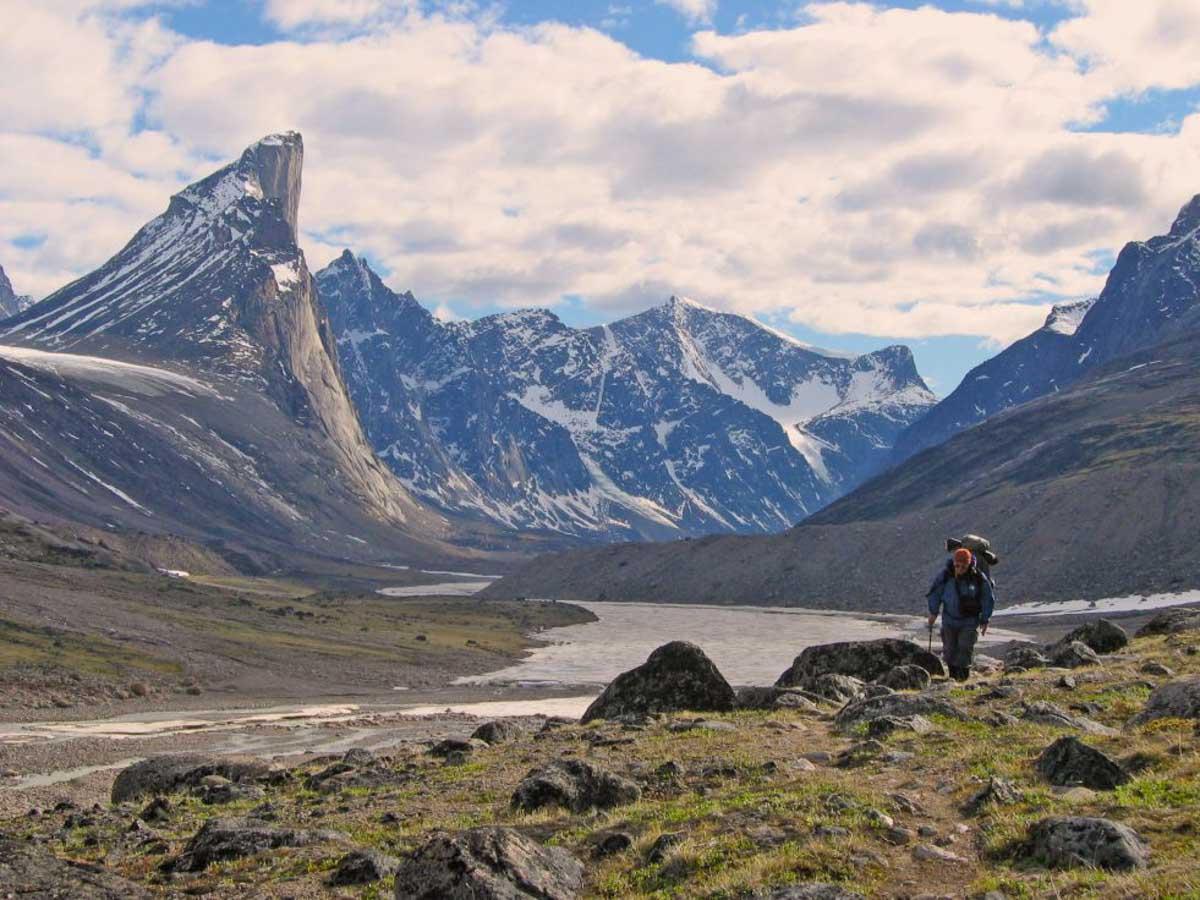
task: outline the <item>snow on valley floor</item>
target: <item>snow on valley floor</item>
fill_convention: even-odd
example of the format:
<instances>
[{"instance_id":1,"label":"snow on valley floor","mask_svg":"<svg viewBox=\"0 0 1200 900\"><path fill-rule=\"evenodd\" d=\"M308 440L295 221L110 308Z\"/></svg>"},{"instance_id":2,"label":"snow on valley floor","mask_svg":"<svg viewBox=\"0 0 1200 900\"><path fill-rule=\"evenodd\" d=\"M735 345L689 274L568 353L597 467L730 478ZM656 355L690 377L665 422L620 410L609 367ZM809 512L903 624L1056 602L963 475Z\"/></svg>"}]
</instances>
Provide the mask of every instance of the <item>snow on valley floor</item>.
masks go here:
<instances>
[{"instance_id":1,"label":"snow on valley floor","mask_svg":"<svg viewBox=\"0 0 1200 900\"><path fill-rule=\"evenodd\" d=\"M1046 616L1092 614L1106 614L1128 612L1146 612L1158 609L1200 602L1200 589L1182 592L1147 595L1134 595L1090 601L1084 600L1051 602L1034 602L1005 607L996 611L995 616Z\"/></svg>"}]
</instances>

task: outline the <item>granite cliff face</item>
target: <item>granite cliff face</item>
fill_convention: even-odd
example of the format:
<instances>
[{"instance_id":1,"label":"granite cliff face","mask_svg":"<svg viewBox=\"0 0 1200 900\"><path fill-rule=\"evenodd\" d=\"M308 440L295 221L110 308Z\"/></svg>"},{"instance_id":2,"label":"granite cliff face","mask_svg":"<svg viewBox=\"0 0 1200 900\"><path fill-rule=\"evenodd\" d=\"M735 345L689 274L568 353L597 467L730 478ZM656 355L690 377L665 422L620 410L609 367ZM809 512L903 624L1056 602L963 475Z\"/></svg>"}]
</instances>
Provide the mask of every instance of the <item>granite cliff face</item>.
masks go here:
<instances>
[{"instance_id":1,"label":"granite cliff face","mask_svg":"<svg viewBox=\"0 0 1200 900\"><path fill-rule=\"evenodd\" d=\"M833 356L807 348L744 317L712 310L681 298L603 327L575 330L545 310L523 310L465 323L440 323L411 296L390 291L364 261L347 252L316 276L337 337L347 381L373 447L414 493L443 508L476 514L504 526L595 538L664 537L713 531L768 532L785 528L861 481L885 460L896 434L934 402L905 347L895 347L858 357Z\"/></svg>"},{"instance_id":2,"label":"granite cliff face","mask_svg":"<svg viewBox=\"0 0 1200 900\"><path fill-rule=\"evenodd\" d=\"M1168 234L1128 244L1122 249L1099 298L1055 306L1043 327L969 372L960 386L898 437L893 460L899 462L1005 409L1063 389L1116 358L1183 333L1200 324L1200 194L1182 208Z\"/></svg>"},{"instance_id":3,"label":"granite cliff face","mask_svg":"<svg viewBox=\"0 0 1200 900\"><path fill-rule=\"evenodd\" d=\"M7 322L0 329L0 357L14 377L3 380L4 458L5 495L29 513L48 507L66 518L76 509L89 520L179 529L186 533L259 536L359 557L446 537L452 530L444 518L413 498L376 458L367 444L341 377L330 327L296 239L303 151L300 134L271 135L247 149L238 160L173 196L166 212L146 225L110 261Z\"/></svg>"},{"instance_id":4,"label":"granite cliff face","mask_svg":"<svg viewBox=\"0 0 1200 900\"><path fill-rule=\"evenodd\" d=\"M0 320L15 316L32 305L32 299L27 296L17 295L9 279L2 266L0 266Z\"/></svg>"}]
</instances>

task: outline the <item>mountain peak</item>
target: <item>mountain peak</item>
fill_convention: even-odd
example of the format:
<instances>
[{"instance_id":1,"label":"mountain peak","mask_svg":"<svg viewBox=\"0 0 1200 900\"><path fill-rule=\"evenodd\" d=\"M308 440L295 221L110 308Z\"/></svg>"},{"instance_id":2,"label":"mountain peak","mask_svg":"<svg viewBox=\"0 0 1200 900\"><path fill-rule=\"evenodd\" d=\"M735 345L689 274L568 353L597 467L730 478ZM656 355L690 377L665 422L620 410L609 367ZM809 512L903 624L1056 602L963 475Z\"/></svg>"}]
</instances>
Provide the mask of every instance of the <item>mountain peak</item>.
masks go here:
<instances>
[{"instance_id":1,"label":"mountain peak","mask_svg":"<svg viewBox=\"0 0 1200 900\"><path fill-rule=\"evenodd\" d=\"M1198 194L1182 207L1173 224L1170 233L1171 237L1182 237L1200 228L1200 194Z\"/></svg>"},{"instance_id":2,"label":"mountain peak","mask_svg":"<svg viewBox=\"0 0 1200 900\"><path fill-rule=\"evenodd\" d=\"M1052 308L1043 326L1043 330L1065 335L1073 335L1076 331L1087 313L1095 303L1095 298L1090 298L1056 304Z\"/></svg>"},{"instance_id":3,"label":"mountain peak","mask_svg":"<svg viewBox=\"0 0 1200 900\"><path fill-rule=\"evenodd\" d=\"M32 298L17 295L2 266L0 266L0 319L4 319L18 314L32 304Z\"/></svg>"},{"instance_id":4,"label":"mountain peak","mask_svg":"<svg viewBox=\"0 0 1200 900\"><path fill-rule=\"evenodd\" d=\"M264 199L278 201L290 230L293 242L298 240L298 212L300 199L303 156L303 143L301 135L294 131L266 136L245 150L240 163L249 163L255 171Z\"/></svg>"}]
</instances>

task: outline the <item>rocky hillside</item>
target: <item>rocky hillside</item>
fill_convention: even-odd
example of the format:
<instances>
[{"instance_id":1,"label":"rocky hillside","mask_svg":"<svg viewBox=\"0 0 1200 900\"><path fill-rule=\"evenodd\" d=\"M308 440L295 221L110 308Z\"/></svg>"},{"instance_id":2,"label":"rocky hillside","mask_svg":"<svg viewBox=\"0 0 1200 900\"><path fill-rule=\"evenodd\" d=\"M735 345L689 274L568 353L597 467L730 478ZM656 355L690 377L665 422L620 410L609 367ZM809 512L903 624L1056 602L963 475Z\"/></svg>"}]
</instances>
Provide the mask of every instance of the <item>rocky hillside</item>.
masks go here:
<instances>
[{"instance_id":1,"label":"rocky hillside","mask_svg":"<svg viewBox=\"0 0 1200 900\"><path fill-rule=\"evenodd\" d=\"M660 648L644 666L620 676L598 701L588 724L538 718L461 723L460 734L434 743L406 743L375 753L357 746L335 756L277 762L237 756L159 756L117 773L107 802L87 808L66 801L0 821L0 881L18 892L118 898L203 894L210 897L498 897L561 900L595 897L759 897L767 900L937 897L1179 897L1193 894L1200 848L1194 820L1200 785L1193 747L1200 697L1200 615L1175 612L1160 617L1131 642L1111 623L1090 624L1048 647L1016 647L1003 661L979 660L984 674L963 685L947 682L917 646L893 641L809 648L789 671L806 673L797 686L732 689L699 648L681 643Z\"/></svg>"},{"instance_id":2,"label":"rocky hillside","mask_svg":"<svg viewBox=\"0 0 1200 900\"><path fill-rule=\"evenodd\" d=\"M411 496L370 451L342 380L330 329L296 240L303 150L298 133L265 137L232 163L175 195L164 213L146 225L107 263L5 323L0 332L0 423L0 493L16 512L101 526L177 533L187 537L266 547L278 552L382 560L460 555L441 542L455 535L453 524ZM467 535L467 542L487 543L487 534Z\"/></svg>"},{"instance_id":3,"label":"rocky hillside","mask_svg":"<svg viewBox=\"0 0 1200 900\"><path fill-rule=\"evenodd\" d=\"M32 298L22 295L17 295L9 279L2 266L0 266L0 320L15 316L32 305Z\"/></svg>"},{"instance_id":4,"label":"rocky hillside","mask_svg":"<svg viewBox=\"0 0 1200 900\"><path fill-rule=\"evenodd\" d=\"M897 438L894 459L903 460L1000 411L1065 388L1115 359L1181 334L1200 324L1200 194L1182 208L1168 234L1124 246L1099 298L1056 306L1043 327L969 372L959 387Z\"/></svg>"},{"instance_id":5,"label":"rocky hillside","mask_svg":"<svg viewBox=\"0 0 1200 900\"><path fill-rule=\"evenodd\" d=\"M1193 334L1108 364L1074 387L997 415L875 479L783 535L759 537L716 537L659 544L625 544L542 557L488 588L485 596L782 605L836 609L919 610L930 579L941 562L944 538L970 531L988 534L1004 559L997 572L1001 605L1036 600L1113 597L1200 587L1200 558L1190 548L1200 521L1200 374L1195 362L1200 349L1200 333Z\"/></svg>"},{"instance_id":6,"label":"rocky hillside","mask_svg":"<svg viewBox=\"0 0 1200 900\"><path fill-rule=\"evenodd\" d=\"M770 532L786 528L861 482L886 460L896 435L934 403L904 346L848 358L813 350L741 316L722 313L679 298L606 327L572 329L547 310L525 310L466 323L440 323L411 296L390 291L366 263L348 252L316 276L334 328L347 381L373 446L413 493L444 509L478 515L502 526L594 538L660 538L708 532Z\"/></svg>"}]
</instances>

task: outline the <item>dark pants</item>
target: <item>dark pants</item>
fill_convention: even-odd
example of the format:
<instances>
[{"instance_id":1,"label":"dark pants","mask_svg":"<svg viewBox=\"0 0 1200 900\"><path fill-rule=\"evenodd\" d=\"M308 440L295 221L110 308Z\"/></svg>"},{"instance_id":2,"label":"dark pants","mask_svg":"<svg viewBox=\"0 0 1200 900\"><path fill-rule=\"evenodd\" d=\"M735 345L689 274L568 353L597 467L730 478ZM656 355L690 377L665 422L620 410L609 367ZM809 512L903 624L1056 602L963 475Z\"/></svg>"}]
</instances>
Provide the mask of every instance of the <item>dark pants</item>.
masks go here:
<instances>
[{"instance_id":1,"label":"dark pants","mask_svg":"<svg viewBox=\"0 0 1200 900\"><path fill-rule=\"evenodd\" d=\"M965 680L969 675L975 644L978 636L977 623L969 622L959 625L948 625L943 621L941 632L943 647L943 659L949 671L950 676L958 680Z\"/></svg>"}]
</instances>

